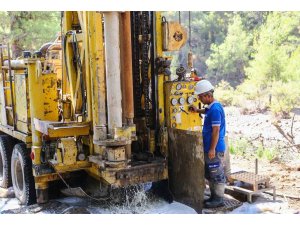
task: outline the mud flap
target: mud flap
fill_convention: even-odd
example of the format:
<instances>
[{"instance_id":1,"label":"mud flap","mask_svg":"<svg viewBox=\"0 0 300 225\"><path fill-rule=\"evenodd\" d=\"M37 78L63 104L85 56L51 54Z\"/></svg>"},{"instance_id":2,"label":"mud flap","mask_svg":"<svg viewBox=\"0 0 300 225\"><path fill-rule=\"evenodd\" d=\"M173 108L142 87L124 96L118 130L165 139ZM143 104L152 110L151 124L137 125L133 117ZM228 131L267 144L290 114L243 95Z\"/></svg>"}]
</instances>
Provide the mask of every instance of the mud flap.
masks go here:
<instances>
[{"instance_id":1,"label":"mud flap","mask_svg":"<svg viewBox=\"0 0 300 225\"><path fill-rule=\"evenodd\" d=\"M200 132L190 131L168 128L169 144L168 142L169 150L169 155L168 159L169 169L169 180L171 192L172 192L176 201L180 202L189 206L195 209L197 213L202 213L204 193L205 188L204 169L204 157L202 137Z\"/></svg>"}]
</instances>

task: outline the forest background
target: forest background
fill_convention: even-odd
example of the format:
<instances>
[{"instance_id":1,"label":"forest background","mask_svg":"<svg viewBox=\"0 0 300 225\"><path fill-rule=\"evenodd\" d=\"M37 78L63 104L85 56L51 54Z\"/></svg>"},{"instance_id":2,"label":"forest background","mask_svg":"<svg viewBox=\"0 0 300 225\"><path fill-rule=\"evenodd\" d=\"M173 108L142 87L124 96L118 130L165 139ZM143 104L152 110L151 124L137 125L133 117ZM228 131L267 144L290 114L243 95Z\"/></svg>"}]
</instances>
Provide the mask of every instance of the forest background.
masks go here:
<instances>
[{"instance_id":1,"label":"forest background","mask_svg":"<svg viewBox=\"0 0 300 225\"><path fill-rule=\"evenodd\" d=\"M178 52L172 53L172 74L181 65L187 67L188 52L192 52L194 56L194 66L199 76L209 79L216 87L216 98L226 106L231 105L241 107L244 113L270 111L276 116L287 118L291 116L292 111L300 108L300 12L274 12L264 11L230 12L215 11L217 12L187 11L179 12L172 11L162 13L169 21L178 21L186 28L188 35L188 43ZM53 41L60 31L61 17L61 12L0 11L0 43L10 42L14 57L20 56L23 50L37 50L45 43Z\"/></svg>"}]
</instances>

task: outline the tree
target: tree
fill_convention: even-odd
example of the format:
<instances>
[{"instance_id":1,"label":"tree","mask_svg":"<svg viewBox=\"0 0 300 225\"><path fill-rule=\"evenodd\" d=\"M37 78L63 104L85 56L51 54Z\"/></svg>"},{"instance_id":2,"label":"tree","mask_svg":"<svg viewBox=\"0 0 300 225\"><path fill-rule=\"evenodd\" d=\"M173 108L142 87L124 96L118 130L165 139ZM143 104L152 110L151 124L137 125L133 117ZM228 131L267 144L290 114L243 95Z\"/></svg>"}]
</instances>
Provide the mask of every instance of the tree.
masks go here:
<instances>
[{"instance_id":1,"label":"tree","mask_svg":"<svg viewBox=\"0 0 300 225\"><path fill-rule=\"evenodd\" d=\"M222 80L228 81L231 85L235 86L241 83L245 76L244 68L248 63L249 59L249 55L251 51L250 41L252 37L244 29L240 15L235 15L232 20L232 23L230 23L228 29L228 33L223 43L219 45L213 43L211 47L212 52L210 56L206 62L208 66L208 77L216 83Z\"/></svg>"},{"instance_id":2,"label":"tree","mask_svg":"<svg viewBox=\"0 0 300 225\"><path fill-rule=\"evenodd\" d=\"M291 68L298 68L297 61L299 62L299 49L300 37L299 33L300 15L298 12L274 12L269 14L266 23L262 25L255 38L254 47L255 51L253 55L254 59L250 62L250 66L246 69L246 73L249 79L257 82L258 83L266 84L277 80L287 81L293 77Z\"/></svg>"},{"instance_id":3,"label":"tree","mask_svg":"<svg viewBox=\"0 0 300 225\"><path fill-rule=\"evenodd\" d=\"M54 40L56 36L60 30L60 12L32 12L26 11L16 12L11 11L7 12L1 12L0 15L1 22L0 31L0 38L1 42L10 42L12 50L13 57L17 57L21 55L23 50L29 50L31 51L38 50L42 44Z\"/></svg>"},{"instance_id":4,"label":"tree","mask_svg":"<svg viewBox=\"0 0 300 225\"><path fill-rule=\"evenodd\" d=\"M167 53L173 56L172 67L173 65L172 71L175 72L175 67L177 67L181 64L186 67L187 65L187 57L190 50L194 53L194 67L198 70L198 74L205 75L207 71L207 67L206 63L205 63L211 52L211 44L215 43L219 44L223 42L226 36L227 31L228 23L232 14L231 12L213 12L192 11L190 12L191 18L190 28L189 26L189 12L180 12L181 24L186 30L189 36L191 30L191 46L189 46L189 40L183 48L179 52ZM170 21L179 21L179 12L164 12L163 15Z\"/></svg>"}]
</instances>

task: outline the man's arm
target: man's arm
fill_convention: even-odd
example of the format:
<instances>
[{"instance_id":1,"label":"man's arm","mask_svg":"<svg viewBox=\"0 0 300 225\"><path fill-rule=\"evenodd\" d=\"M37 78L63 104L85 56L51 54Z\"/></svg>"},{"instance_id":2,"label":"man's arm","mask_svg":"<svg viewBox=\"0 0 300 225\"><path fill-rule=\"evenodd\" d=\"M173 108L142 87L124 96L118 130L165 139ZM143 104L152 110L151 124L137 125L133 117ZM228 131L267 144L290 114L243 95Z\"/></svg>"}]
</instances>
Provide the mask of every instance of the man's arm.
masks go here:
<instances>
[{"instance_id":1,"label":"man's arm","mask_svg":"<svg viewBox=\"0 0 300 225\"><path fill-rule=\"evenodd\" d=\"M216 151L216 149L215 151L219 138L219 136L220 126L212 126L212 138L210 148L208 155L209 159L213 159L215 157Z\"/></svg>"},{"instance_id":2,"label":"man's arm","mask_svg":"<svg viewBox=\"0 0 300 225\"><path fill-rule=\"evenodd\" d=\"M192 105L189 107L189 111L196 113L198 113L205 114L205 109L203 108L204 109L199 109Z\"/></svg>"}]
</instances>

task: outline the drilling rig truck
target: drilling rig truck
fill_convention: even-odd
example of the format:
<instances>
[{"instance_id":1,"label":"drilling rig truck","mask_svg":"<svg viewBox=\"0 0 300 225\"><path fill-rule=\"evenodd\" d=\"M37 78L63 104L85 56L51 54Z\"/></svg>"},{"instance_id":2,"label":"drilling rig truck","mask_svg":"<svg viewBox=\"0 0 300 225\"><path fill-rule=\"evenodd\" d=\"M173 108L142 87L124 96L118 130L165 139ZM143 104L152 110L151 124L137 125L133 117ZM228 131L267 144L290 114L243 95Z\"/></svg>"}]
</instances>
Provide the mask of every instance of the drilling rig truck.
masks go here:
<instances>
[{"instance_id":1,"label":"drilling rig truck","mask_svg":"<svg viewBox=\"0 0 300 225\"><path fill-rule=\"evenodd\" d=\"M76 172L81 171L99 182L99 189L109 188L114 189L150 182L165 184L175 199L188 205L201 212L204 188L204 165L201 133L203 120L197 114L188 112L189 105L200 107L200 102L194 94L195 80L185 77L185 68L181 67L176 70L178 78L173 81L170 67L172 58L165 53L179 50L185 43L187 39L186 31L179 23L169 21L158 12L75 12L67 11L62 13L62 22L61 33L54 42L43 45L39 51L34 52L24 51L22 57L13 60L8 43L0 45L0 132L0 187L6 188L12 185L16 196L21 204L46 203L49 199L49 183L62 179L65 183Z\"/></svg>"}]
</instances>

